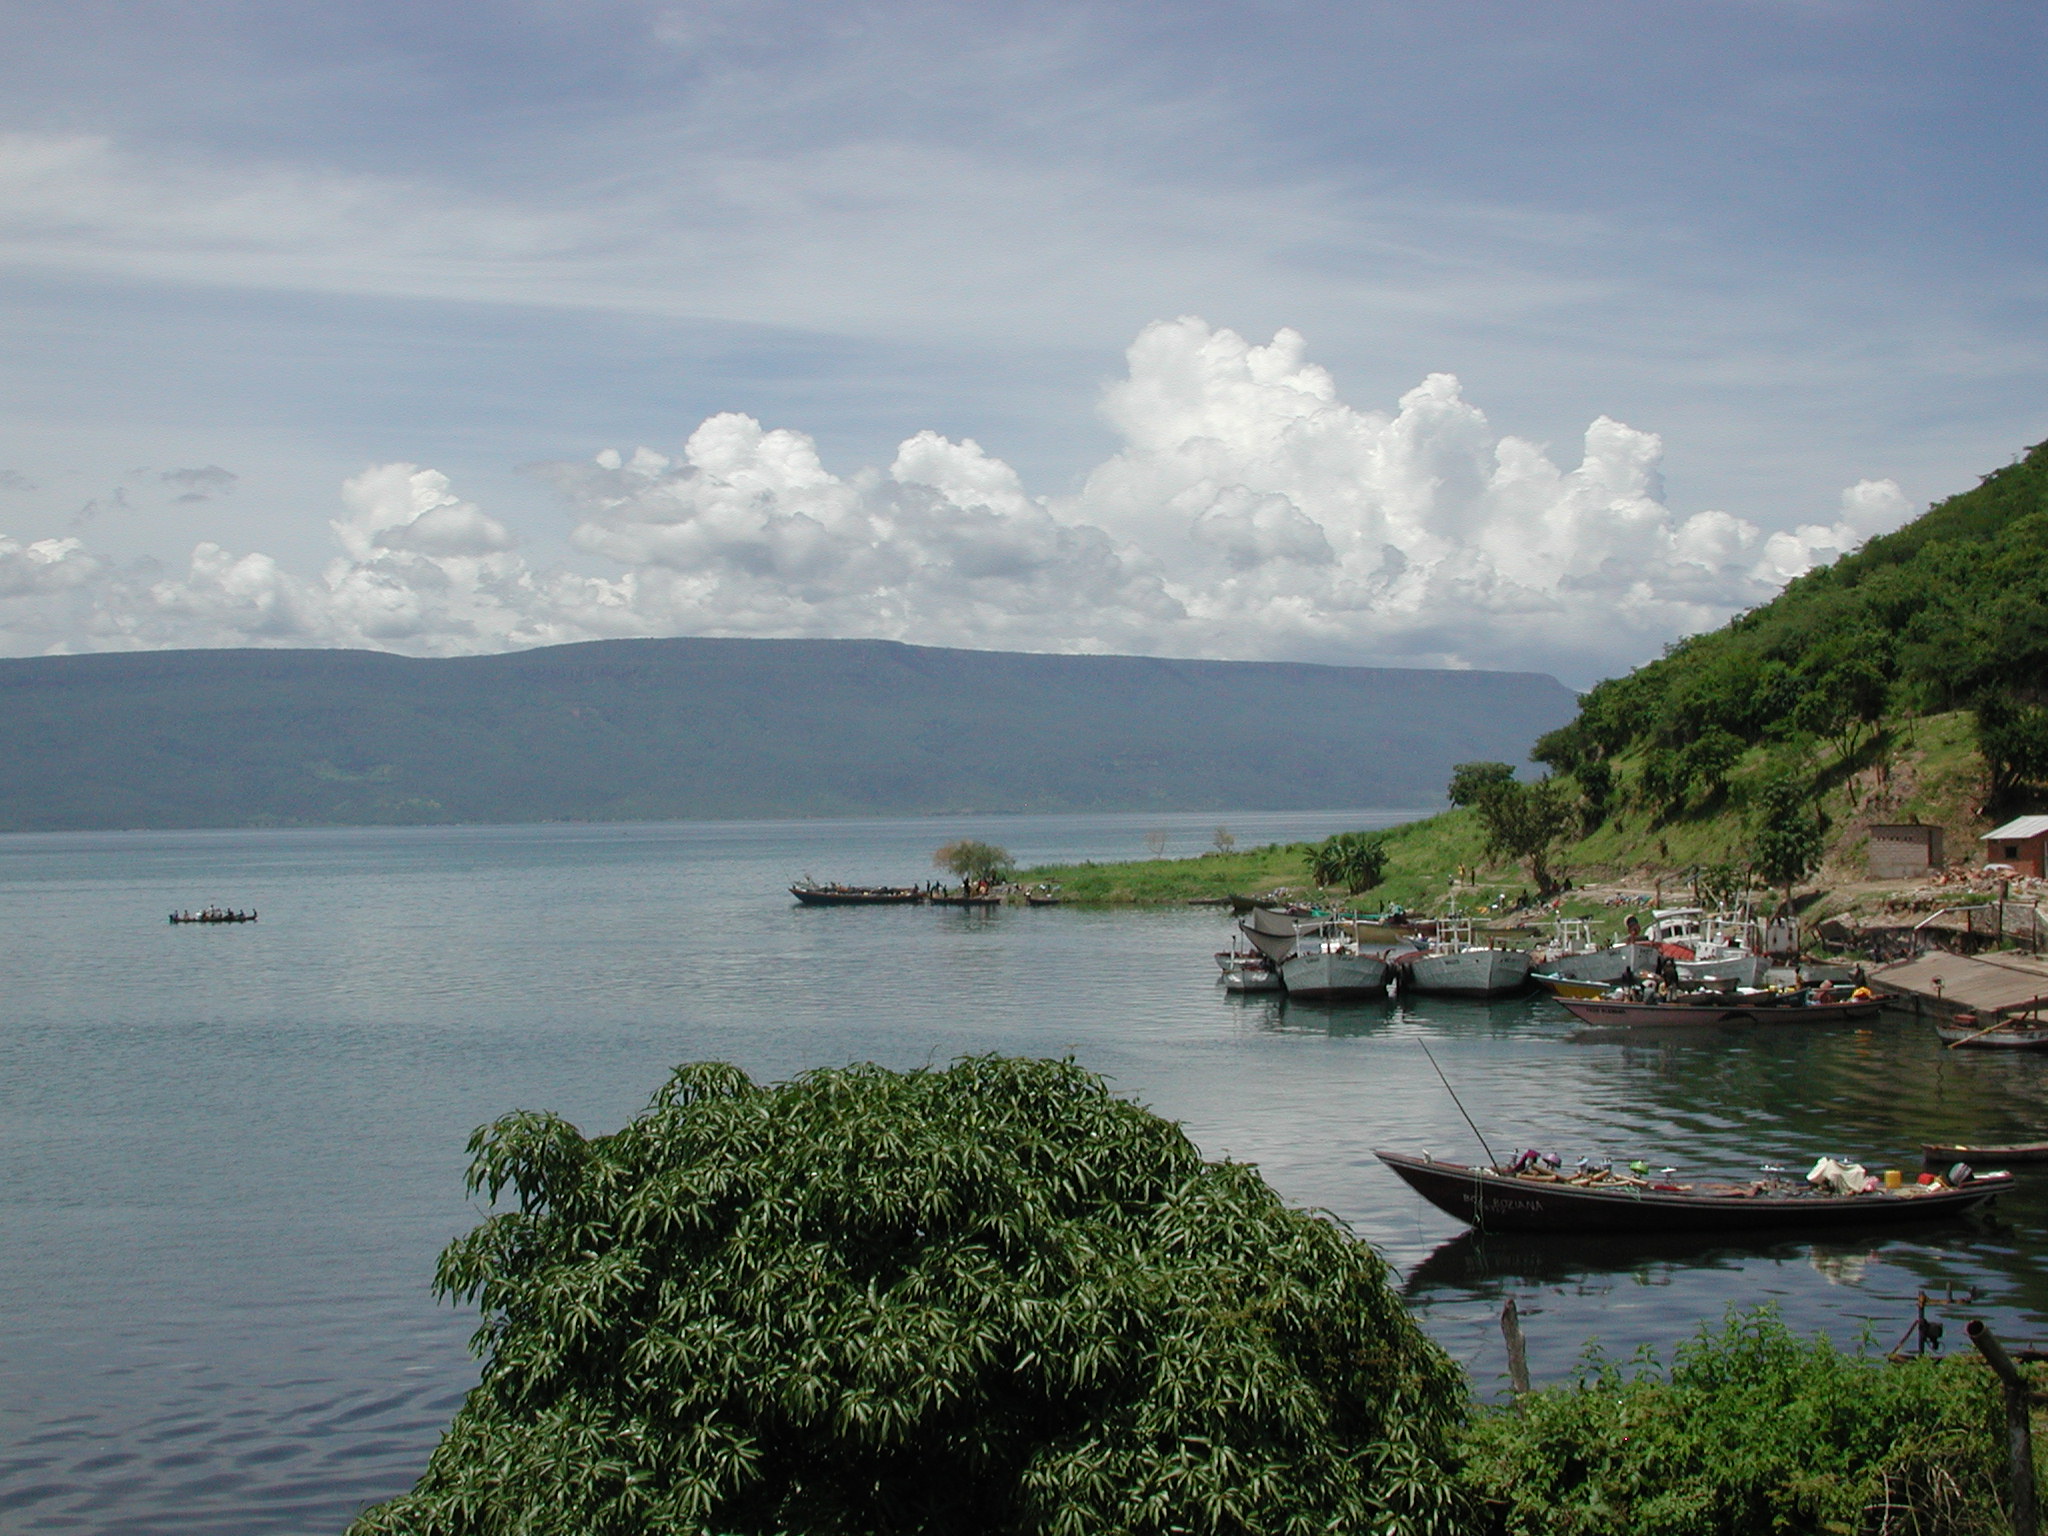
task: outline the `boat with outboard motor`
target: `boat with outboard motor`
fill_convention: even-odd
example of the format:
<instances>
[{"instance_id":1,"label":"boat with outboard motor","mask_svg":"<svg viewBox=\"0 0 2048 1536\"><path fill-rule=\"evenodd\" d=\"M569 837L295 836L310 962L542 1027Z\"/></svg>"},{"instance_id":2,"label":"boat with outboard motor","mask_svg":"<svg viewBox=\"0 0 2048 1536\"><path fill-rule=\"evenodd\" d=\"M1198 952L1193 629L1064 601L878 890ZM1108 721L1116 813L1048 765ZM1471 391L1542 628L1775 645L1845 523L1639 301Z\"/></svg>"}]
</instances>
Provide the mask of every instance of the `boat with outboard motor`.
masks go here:
<instances>
[{"instance_id":1,"label":"boat with outboard motor","mask_svg":"<svg viewBox=\"0 0 2048 1536\"><path fill-rule=\"evenodd\" d=\"M1536 1166L1476 1167L1376 1149L1375 1156L1429 1203L1474 1227L1489 1231L1638 1233L1786 1228L1802 1230L1916 1222L1958 1215L1989 1202L2016 1182L2010 1172L1977 1173L1955 1187L1942 1180L1836 1194L1803 1181L1796 1184L1775 1170L1774 1176L1745 1182L1684 1183L1588 1169L1568 1174Z\"/></svg>"}]
</instances>

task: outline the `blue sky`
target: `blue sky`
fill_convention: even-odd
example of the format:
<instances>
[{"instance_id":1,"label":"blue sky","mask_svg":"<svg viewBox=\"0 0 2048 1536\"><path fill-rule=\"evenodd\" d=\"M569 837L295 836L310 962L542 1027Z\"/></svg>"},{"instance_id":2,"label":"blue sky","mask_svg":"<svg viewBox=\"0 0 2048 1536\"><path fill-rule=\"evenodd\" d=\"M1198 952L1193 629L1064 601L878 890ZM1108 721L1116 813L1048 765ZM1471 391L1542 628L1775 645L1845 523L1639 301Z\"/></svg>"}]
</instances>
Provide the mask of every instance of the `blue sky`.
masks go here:
<instances>
[{"instance_id":1,"label":"blue sky","mask_svg":"<svg viewBox=\"0 0 2048 1536\"><path fill-rule=\"evenodd\" d=\"M2045 434L2043 11L2029 4L1795 3L1096 6L135 3L14 4L0 76L0 371L0 649L235 643L377 644L432 653L617 632L880 633L952 643L1554 668L1583 682L1767 592L1775 577L1962 487ZM954 471L905 471L898 446L928 431L1014 469L1020 502L975 501ZM683 446L721 412L753 417L770 436L715 471ZM1479 484L1521 450L1532 443L1565 478L1554 493ZM1590 424L1632 428L1629 486L1582 464ZM1283 327L1306 337L1275 397L1240 390ZM843 494L790 474L775 428L802 434ZM1181 315L1208 325L1153 350L1143 379L1125 348ZM1433 374L1456 375L1461 415L1401 403ZM600 484L593 454L656 450L632 484ZM413 518L460 503L470 534L406 535ZM1316 471L1273 434L1314 416ZM1203 407L1159 404L1199 357ZM187 564L204 542L238 575L205 585ZM336 519L375 529L338 575ZM383 593L384 619L335 607L348 585ZM461 613L420 607L451 581L471 594ZM1516 569L1518 547L1556 556L1541 580ZM755 487L745 528L717 481ZM1215 559L1181 559L1189 528Z\"/></svg>"}]
</instances>

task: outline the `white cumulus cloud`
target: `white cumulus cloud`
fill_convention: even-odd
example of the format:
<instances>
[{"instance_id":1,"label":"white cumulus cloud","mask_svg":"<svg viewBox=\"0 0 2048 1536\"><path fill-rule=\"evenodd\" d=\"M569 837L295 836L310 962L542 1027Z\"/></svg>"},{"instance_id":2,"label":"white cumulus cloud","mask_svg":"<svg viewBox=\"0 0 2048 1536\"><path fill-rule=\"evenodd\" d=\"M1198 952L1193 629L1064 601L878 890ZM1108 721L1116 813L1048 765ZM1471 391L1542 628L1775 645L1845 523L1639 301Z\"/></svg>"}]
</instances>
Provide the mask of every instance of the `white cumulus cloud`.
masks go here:
<instances>
[{"instance_id":1,"label":"white cumulus cloud","mask_svg":"<svg viewBox=\"0 0 2048 1536\"><path fill-rule=\"evenodd\" d=\"M702 422L673 457L647 448L543 468L572 513L571 545L610 568L599 576L533 566L508 530L427 468L389 463L347 481L332 529L341 553L318 577L296 577L267 556L200 543L183 573L153 577L115 570L74 540L0 541L0 644L12 651L178 645L366 646L418 654L460 654L586 638L638 635L868 636L977 647L1406 664L1545 667L1579 681L1632 665L1673 637L1713 624L1909 515L1896 484L1866 479L1844 492L1833 521L1771 531L1723 510L1678 514L1663 501L1659 437L1602 416L1589 427L1572 463L1529 441L1497 433L1450 374L1432 374L1385 411L1350 406L1293 330L1261 345L1192 317L1147 326L1102 404L1123 445L1069 496L1033 496L1010 467L975 444L922 431L901 444L892 464L835 474L807 435L728 412Z\"/></svg>"}]
</instances>

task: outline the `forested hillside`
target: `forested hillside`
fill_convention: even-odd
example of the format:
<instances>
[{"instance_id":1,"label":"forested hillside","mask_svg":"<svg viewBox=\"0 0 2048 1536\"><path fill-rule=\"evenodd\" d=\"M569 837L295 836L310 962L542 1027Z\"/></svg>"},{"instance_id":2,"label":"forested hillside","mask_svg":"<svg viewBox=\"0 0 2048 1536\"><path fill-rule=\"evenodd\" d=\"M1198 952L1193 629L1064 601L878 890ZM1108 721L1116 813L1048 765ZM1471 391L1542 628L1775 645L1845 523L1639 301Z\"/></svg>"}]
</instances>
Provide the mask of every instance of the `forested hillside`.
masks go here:
<instances>
[{"instance_id":1,"label":"forested hillside","mask_svg":"<svg viewBox=\"0 0 2048 1536\"><path fill-rule=\"evenodd\" d=\"M1571 780L1588 830L1635 811L1651 827L1679 824L1763 798L1768 786L1798 785L1815 797L1860 773L1885 774L1898 748L1921 740L1915 723L1963 710L1983 766L1972 810L1995 815L2029 807L2048 793L2048 443L1901 529L1795 581L1777 598L1716 630L1674 645L1663 658L1590 690L1575 721L1541 739L1532 756Z\"/></svg>"},{"instance_id":2,"label":"forested hillside","mask_svg":"<svg viewBox=\"0 0 2048 1536\"><path fill-rule=\"evenodd\" d=\"M668 639L595 643L441 661L344 651L192 651L0 660L0 830L888 815L978 812L1424 807L1439 802L1452 762L1476 756L1521 758L1538 735L1570 718L1575 697L1550 676L961 651L864 641Z\"/></svg>"}]
</instances>

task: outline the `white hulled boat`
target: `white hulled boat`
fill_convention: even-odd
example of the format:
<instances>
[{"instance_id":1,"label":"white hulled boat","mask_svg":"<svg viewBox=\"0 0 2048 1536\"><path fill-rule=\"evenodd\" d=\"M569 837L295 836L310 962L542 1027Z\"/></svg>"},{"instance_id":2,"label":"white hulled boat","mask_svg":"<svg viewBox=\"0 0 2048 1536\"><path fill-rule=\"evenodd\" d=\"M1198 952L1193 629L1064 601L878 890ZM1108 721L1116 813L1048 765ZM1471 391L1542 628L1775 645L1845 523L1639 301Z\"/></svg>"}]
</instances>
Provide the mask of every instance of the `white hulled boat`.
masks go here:
<instances>
[{"instance_id":1,"label":"white hulled boat","mask_svg":"<svg viewBox=\"0 0 2048 1536\"><path fill-rule=\"evenodd\" d=\"M1297 937L1294 952L1279 964L1284 989L1292 999L1327 1001L1383 995L1390 967L1381 949L1361 946L1335 923L1305 928Z\"/></svg>"},{"instance_id":2,"label":"white hulled boat","mask_svg":"<svg viewBox=\"0 0 2048 1536\"><path fill-rule=\"evenodd\" d=\"M1720 913L1709 915L1699 908L1676 908L1656 911L1645 936L1651 943L1679 945L1691 949L1693 958L1672 961L1681 981L1695 984L1714 983L1753 988L1762 987L1770 959L1760 951L1755 921L1746 913Z\"/></svg>"},{"instance_id":3,"label":"white hulled boat","mask_svg":"<svg viewBox=\"0 0 2048 1536\"><path fill-rule=\"evenodd\" d=\"M1481 946L1474 941L1471 920L1453 915L1438 921L1436 938L1431 949L1404 962L1407 974L1406 985L1419 993L1484 997L1510 995L1526 988L1533 968L1533 956L1526 950Z\"/></svg>"}]
</instances>

